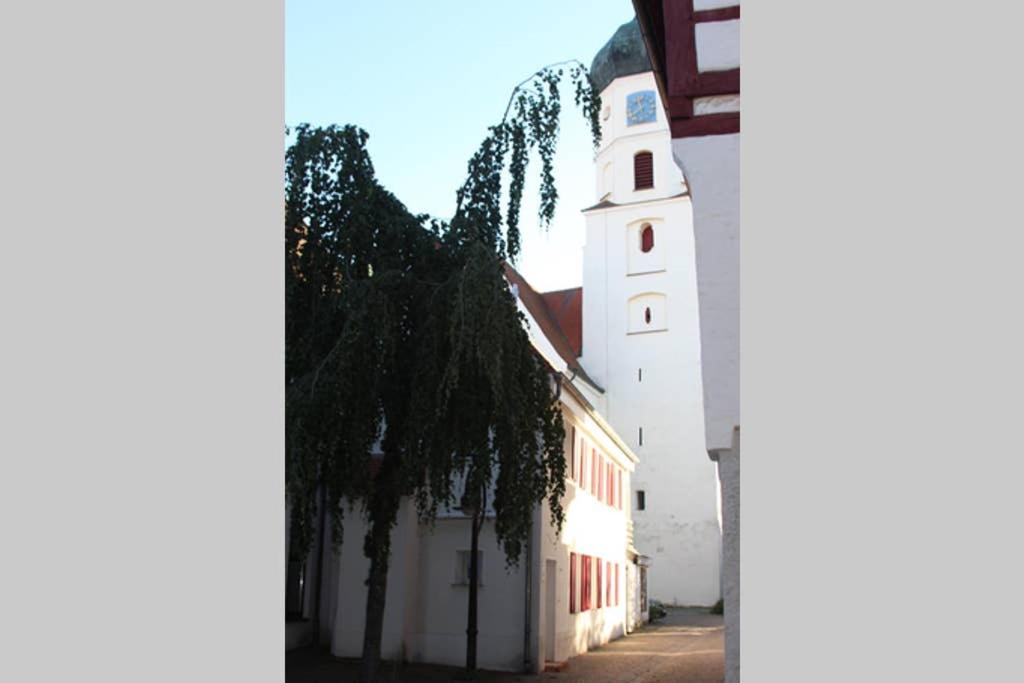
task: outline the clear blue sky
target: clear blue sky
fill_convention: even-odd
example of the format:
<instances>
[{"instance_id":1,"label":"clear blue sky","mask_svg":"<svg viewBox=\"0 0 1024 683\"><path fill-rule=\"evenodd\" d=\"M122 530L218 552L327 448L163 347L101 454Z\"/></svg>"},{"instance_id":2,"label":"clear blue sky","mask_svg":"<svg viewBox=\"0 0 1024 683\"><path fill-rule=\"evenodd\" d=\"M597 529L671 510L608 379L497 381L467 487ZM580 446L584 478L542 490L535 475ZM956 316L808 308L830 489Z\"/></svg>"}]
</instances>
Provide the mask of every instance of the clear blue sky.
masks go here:
<instances>
[{"instance_id":1,"label":"clear blue sky","mask_svg":"<svg viewBox=\"0 0 1024 683\"><path fill-rule=\"evenodd\" d=\"M413 211L449 218L454 210L455 191L465 177L466 163L492 124L498 122L513 87L541 66L575 57L587 65L619 26L634 16L630 0L526 0L514 3L444 0L384 2L289 0L286 4L286 123L355 124L370 132L369 148L379 179ZM567 87L563 92L562 129L555 170L560 197L558 211L549 233L542 232L536 221L536 165L532 165L523 208L524 246L519 268L540 291L580 285L584 219L579 210L595 202L593 156L588 131Z\"/></svg>"}]
</instances>

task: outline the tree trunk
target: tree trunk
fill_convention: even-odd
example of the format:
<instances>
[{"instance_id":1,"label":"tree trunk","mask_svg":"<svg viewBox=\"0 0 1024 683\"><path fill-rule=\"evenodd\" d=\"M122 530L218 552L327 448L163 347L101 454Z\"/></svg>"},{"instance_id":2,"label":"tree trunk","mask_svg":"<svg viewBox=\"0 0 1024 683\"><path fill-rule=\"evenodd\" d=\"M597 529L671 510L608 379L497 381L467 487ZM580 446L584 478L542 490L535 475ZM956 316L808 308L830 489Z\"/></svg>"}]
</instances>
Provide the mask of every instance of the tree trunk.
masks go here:
<instances>
[{"instance_id":1,"label":"tree trunk","mask_svg":"<svg viewBox=\"0 0 1024 683\"><path fill-rule=\"evenodd\" d=\"M477 626L478 612L478 540L480 527L477 520L483 515L480 510L476 510L471 520L471 539L468 604L466 670L470 675L475 674L477 654L477 636L478 630Z\"/></svg>"},{"instance_id":2,"label":"tree trunk","mask_svg":"<svg viewBox=\"0 0 1024 683\"><path fill-rule=\"evenodd\" d=\"M316 570L316 585L314 602L312 638L314 647L320 647L321 621L321 609L323 581L323 559L326 536L325 526L326 522L326 493L323 483L320 483L318 493L319 518L318 527L318 540Z\"/></svg>"},{"instance_id":3,"label":"tree trunk","mask_svg":"<svg viewBox=\"0 0 1024 683\"><path fill-rule=\"evenodd\" d=\"M471 519L471 537L467 629L467 637L466 670L467 678L475 678L477 654L478 614L478 578L480 569L478 559L479 535L485 518L486 500L486 490L482 490L475 505L473 515Z\"/></svg>"},{"instance_id":4,"label":"tree trunk","mask_svg":"<svg viewBox=\"0 0 1024 683\"><path fill-rule=\"evenodd\" d=\"M392 501L387 493L389 487L384 486L374 494L370 508L370 518L371 526L365 540L364 553L370 561L363 647L359 679L360 683L375 683L380 666L383 624L390 550L390 534L397 515L398 501Z\"/></svg>"}]
</instances>

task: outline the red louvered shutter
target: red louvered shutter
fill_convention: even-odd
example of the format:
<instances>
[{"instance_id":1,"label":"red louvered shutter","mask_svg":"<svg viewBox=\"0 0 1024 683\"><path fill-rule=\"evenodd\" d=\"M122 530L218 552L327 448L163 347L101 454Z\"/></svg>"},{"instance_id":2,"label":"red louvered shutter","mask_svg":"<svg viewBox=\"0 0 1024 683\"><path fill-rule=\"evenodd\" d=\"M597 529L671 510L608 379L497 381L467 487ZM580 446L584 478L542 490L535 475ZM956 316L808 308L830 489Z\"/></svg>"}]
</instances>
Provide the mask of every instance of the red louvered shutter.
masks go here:
<instances>
[{"instance_id":1,"label":"red louvered shutter","mask_svg":"<svg viewBox=\"0 0 1024 683\"><path fill-rule=\"evenodd\" d=\"M634 190L649 189L654 187L653 176L653 156L651 152L644 151L637 153L634 157Z\"/></svg>"}]
</instances>

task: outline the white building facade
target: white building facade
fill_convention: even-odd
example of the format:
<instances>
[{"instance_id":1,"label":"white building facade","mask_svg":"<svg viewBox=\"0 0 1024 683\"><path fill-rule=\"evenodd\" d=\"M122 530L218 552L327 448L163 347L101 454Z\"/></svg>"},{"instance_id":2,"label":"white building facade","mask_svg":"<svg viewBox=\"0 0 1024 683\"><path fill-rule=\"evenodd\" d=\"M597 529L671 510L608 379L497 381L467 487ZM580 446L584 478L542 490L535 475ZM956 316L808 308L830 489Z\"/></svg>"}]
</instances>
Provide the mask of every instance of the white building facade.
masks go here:
<instances>
[{"instance_id":1,"label":"white building facade","mask_svg":"<svg viewBox=\"0 0 1024 683\"><path fill-rule=\"evenodd\" d=\"M562 503L566 518L560 532L555 532L546 502L535 509L531 537L517 566L508 568L494 531L493 513L488 514L479 537L480 573L478 600L477 666L482 669L536 672L623 636L648 618L641 556L632 545L631 490L637 457L593 405L602 393L582 372L559 327L541 298L512 268L506 272L529 324L534 348L560 378L559 399L565 422L566 491ZM464 666L466 656L470 520L458 510L444 511L432 527L419 523L412 500L405 500L392 535L382 642L383 659ZM322 562L324 579L320 605L320 641L334 656L358 658L362 653L369 563L361 548L367 527L358 510L348 509L345 516L345 541L339 554L331 552L328 538ZM303 571L302 617L314 618L317 549L312 549ZM308 621L295 620L288 624L288 648L308 644L312 629Z\"/></svg>"},{"instance_id":2,"label":"white building facade","mask_svg":"<svg viewBox=\"0 0 1024 683\"><path fill-rule=\"evenodd\" d=\"M740 341L740 63L741 9L739 0L632 0L647 52L653 64L657 83L671 131L673 157L687 180L692 196L702 350L706 445L710 458L717 463L721 486L723 541L722 583L724 600L726 683L737 683L740 679Z\"/></svg>"},{"instance_id":3,"label":"white building facade","mask_svg":"<svg viewBox=\"0 0 1024 683\"><path fill-rule=\"evenodd\" d=\"M694 254L693 209L685 181L673 159L671 137L658 90L635 23L623 25L595 59L591 74L601 91L603 137L595 159L596 205L584 210L586 231L583 265L582 364L604 390L602 413L640 458L632 488L636 542L651 558L648 589L651 598L673 605L713 605L720 597L721 534L716 469L705 449L700 334Z\"/></svg>"}]
</instances>

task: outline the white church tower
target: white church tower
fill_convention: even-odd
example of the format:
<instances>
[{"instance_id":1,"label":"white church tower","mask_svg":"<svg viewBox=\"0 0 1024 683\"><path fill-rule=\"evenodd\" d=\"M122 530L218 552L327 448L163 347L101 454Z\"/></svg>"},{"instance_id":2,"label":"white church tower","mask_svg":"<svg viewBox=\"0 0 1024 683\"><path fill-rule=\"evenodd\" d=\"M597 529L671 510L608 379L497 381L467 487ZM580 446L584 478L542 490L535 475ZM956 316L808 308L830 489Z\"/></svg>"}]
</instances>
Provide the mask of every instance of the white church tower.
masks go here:
<instances>
[{"instance_id":1,"label":"white church tower","mask_svg":"<svg viewBox=\"0 0 1024 683\"><path fill-rule=\"evenodd\" d=\"M596 204L584 210L586 230L583 265L582 364L606 392L600 402L611 425L641 459L631 482L635 546L649 556L648 593L652 599L675 605L711 605L720 598L720 563L721 541L716 470L705 449L692 206L684 180L672 157L670 132L651 67L636 21L622 25L595 58L590 72L602 99L601 121L603 136L596 158Z\"/></svg>"}]
</instances>

